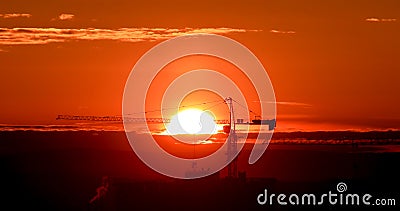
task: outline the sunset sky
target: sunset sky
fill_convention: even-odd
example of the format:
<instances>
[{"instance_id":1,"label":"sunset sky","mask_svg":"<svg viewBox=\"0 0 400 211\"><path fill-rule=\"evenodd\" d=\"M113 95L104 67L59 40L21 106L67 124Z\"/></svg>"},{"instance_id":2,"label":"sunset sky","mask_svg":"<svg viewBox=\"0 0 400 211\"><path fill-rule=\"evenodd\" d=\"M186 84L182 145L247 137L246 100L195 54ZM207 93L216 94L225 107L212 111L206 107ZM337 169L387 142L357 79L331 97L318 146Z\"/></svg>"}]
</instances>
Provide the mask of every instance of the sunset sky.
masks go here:
<instances>
[{"instance_id":1,"label":"sunset sky","mask_svg":"<svg viewBox=\"0 0 400 211\"><path fill-rule=\"evenodd\" d=\"M57 124L54 117L58 114L95 115L120 115L123 91L127 77L138 59L148 50L163 41L176 36L194 33L213 33L226 36L243 44L255 54L264 66L273 84L277 101L277 127L283 130L380 129L400 129L400 1L395 0L365 1L264 1L218 1L214 0L196 1L159 1L63 0L58 1L42 0L31 2L21 0L1 0L0 8L0 124Z\"/></svg>"}]
</instances>

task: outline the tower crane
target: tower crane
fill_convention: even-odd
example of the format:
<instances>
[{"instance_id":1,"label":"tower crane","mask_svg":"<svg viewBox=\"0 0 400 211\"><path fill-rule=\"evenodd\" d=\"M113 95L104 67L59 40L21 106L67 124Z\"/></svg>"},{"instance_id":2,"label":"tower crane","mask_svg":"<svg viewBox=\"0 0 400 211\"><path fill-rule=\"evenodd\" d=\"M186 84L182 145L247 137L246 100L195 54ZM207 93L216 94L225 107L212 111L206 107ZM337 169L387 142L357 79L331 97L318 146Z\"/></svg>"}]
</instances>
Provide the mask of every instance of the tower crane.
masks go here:
<instances>
[{"instance_id":1,"label":"tower crane","mask_svg":"<svg viewBox=\"0 0 400 211\"><path fill-rule=\"evenodd\" d=\"M229 120L214 120L216 124L221 124L225 125L222 130L228 135L228 142L227 157L228 161L231 161L228 166L228 178L237 178L238 174L237 163L237 156L235 157L237 153L237 143L236 124L249 125L268 125L269 130L273 130L276 125L276 119L262 120L261 116L257 116L250 122L244 122L243 119L235 119L235 115L234 111L233 102L239 103L234 100L230 97L226 97L223 102L227 104L229 108ZM147 123L170 123L171 120L166 118L139 118L120 116L93 116L85 115L87 116L75 115L58 115L55 120L64 120L87 121L102 121L117 122L140 123L146 122Z\"/></svg>"}]
</instances>

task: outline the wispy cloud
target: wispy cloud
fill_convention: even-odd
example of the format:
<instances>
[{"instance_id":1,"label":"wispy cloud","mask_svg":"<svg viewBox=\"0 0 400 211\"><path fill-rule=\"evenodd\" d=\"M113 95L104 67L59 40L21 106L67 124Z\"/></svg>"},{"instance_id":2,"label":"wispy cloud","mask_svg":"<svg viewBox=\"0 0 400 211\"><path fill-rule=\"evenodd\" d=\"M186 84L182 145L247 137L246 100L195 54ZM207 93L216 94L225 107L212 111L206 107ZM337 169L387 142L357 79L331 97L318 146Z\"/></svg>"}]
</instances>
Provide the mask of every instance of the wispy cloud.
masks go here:
<instances>
[{"instance_id":1,"label":"wispy cloud","mask_svg":"<svg viewBox=\"0 0 400 211\"><path fill-rule=\"evenodd\" d=\"M8 51L0 48L0 53L3 52L8 52Z\"/></svg>"},{"instance_id":2,"label":"wispy cloud","mask_svg":"<svg viewBox=\"0 0 400 211\"><path fill-rule=\"evenodd\" d=\"M298 102L293 102L279 101L275 102L267 101L254 101L252 102L267 103L276 103L277 105L294 106L295 106L303 107L308 108L313 106L310 104Z\"/></svg>"},{"instance_id":3,"label":"wispy cloud","mask_svg":"<svg viewBox=\"0 0 400 211\"><path fill-rule=\"evenodd\" d=\"M10 13L6 14L0 14L0 18L8 19L9 18L20 18L18 17L29 18L33 16L31 14L23 13Z\"/></svg>"},{"instance_id":4,"label":"wispy cloud","mask_svg":"<svg viewBox=\"0 0 400 211\"><path fill-rule=\"evenodd\" d=\"M0 28L0 45L10 45L33 44L42 44L64 42L74 40L107 40L125 42L131 42L154 41L167 39L178 36L197 33L203 33L224 34L238 32L236 33L241 33L249 31L259 31L257 30L252 30L228 28L185 28L181 29L159 28L131 28L109 29L99 29L95 28L79 29L44 28Z\"/></svg>"},{"instance_id":5,"label":"wispy cloud","mask_svg":"<svg viewBox=\"0 0 400 211\"><path fill-rule=\"evenodd\" d=\"M294 34L297 32L290 30L288 31L280 30L273 29L269 31L272 33L279 34Z\"/></svg>"},{"instance_id":6,"label":"wispy cloud","mask_svg":"<svg viewBox=\"0 0 400 211\"><path fill-rule=\"evenodd\" d=\"M289 106L293 106L308 107L312 107L312 105L310 104L298 102L276 102L276 104L281 105Z\"/></svg>"},{"instance_id":7,"label":"wispy cloud","mask_svg":"<svg viewBox=\"0 0 400 211\"><path fill-rule=\"evenodd\" d=\"M73 19L75 15L71 14L60 14L58 17L59 20L69 20Z\"/></svg>"},{"instance_id":8,"label":"wispy cloud","mask_svg":"<svg viewBox=\"0 0 400 211\"><path fill-rule=\"evenodd\" d=\"M369 17L370 18L366 18L365 21L370 22L394 22L398 20L394 18L383 18Z\"/></svg>"}]
</instances>

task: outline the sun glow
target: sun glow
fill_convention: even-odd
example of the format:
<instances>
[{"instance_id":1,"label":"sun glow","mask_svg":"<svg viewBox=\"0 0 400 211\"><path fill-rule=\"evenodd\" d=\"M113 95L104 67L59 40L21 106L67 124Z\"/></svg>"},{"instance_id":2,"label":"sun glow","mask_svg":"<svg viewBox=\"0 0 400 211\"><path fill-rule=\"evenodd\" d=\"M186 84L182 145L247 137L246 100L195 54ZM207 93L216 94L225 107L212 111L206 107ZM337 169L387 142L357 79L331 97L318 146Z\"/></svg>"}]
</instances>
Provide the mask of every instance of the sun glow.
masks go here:
<instances>
[{"instance_id":1,"label":"sun glow","mask_svg":"<svg viewBox=\"0 0 400 211\"><path fill-rule=\"evenodd\" d=\"M213 134L217 133L217 125L215 124L215 120L214 116L211 112L207 111L203 111L198 109L188 109L179 112L171 118L171 122L166 126L167 133L172 135L177 134Z\"/></svg>"}]
</instances>

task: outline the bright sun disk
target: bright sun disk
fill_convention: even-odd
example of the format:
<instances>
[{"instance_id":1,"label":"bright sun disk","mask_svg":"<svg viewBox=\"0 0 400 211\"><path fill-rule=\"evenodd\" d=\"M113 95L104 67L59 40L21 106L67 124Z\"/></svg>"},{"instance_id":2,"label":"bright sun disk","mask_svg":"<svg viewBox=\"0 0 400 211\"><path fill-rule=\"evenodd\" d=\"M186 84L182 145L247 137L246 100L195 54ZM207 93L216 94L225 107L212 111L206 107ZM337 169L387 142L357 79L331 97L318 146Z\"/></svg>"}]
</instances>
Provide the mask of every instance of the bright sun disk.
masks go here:
<instances>
[{"instance_id":1,"label":"bright sun disk","mask_svg":"<svg viewBox=\"0 0 400 211\"><path fill-rule=\"evenodd\" d=\"M179 113L171 118L171 122L167 126L167 130L168 134L215 134L217 130L216 129L216 125L214 121L214 117L212 113L208 111L204 111L197 109L187 109L187 110L180 111Z\"/></svg>"}]
</instances>

